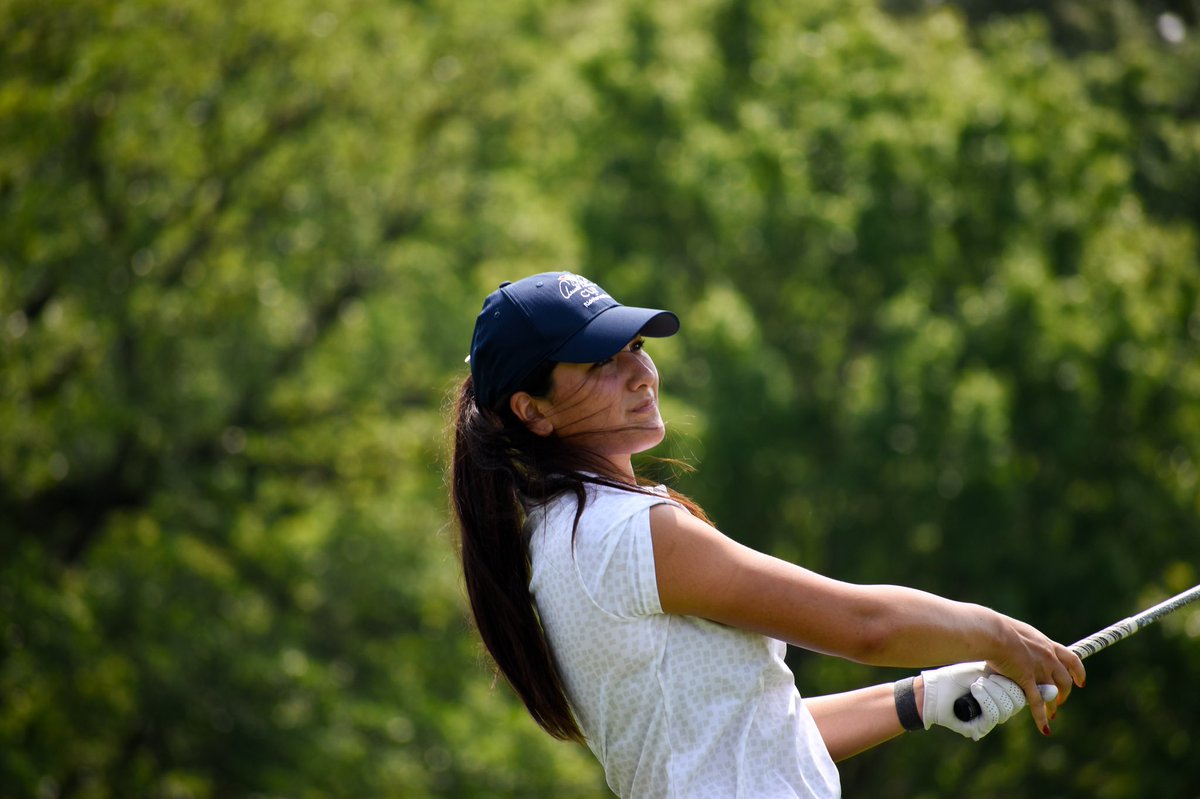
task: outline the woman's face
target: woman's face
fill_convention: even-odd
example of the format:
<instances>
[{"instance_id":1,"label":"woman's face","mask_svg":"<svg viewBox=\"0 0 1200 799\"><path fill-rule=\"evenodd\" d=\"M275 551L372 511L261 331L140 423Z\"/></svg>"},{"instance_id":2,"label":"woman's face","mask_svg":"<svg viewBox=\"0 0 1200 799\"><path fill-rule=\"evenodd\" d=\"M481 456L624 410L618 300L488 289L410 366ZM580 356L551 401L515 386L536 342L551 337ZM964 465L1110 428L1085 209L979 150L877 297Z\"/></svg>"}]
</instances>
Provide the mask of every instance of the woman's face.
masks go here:
<instances>
[{"instance_id":1,"label":"woman's face","mask_svg":"<svg viewBox=\"0 0 1200 799\"><path fill-rule=\"evenodd\" d=\"M639 336L608 360L594 364L559 363L554 367L551 389L547 397L521 401L525 413L514 404L514 409L536 434L556 435L574 445L585 448L618 463L627 462L630 455L650 449L663 440L666 430L658 409L659 376L653 362L644 349L644 340ZM536 409L536 416L529 412L529 403Z\"/></svg>"}]
</instances>

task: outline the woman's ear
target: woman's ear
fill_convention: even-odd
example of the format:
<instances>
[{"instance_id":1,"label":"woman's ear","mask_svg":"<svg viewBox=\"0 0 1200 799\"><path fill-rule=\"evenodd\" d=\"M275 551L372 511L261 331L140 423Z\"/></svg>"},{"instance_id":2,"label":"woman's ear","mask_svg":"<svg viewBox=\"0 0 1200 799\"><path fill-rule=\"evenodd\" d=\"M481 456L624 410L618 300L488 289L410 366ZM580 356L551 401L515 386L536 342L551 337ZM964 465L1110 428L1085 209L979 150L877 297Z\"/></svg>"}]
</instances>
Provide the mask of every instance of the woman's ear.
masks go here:
<instances>
[{"instance_id":1,"label":"woman's ear","mask_svg":"<svg viewBox=\"0 0 1200 799\"><path fill-rule=\"evenodd\" d=\"M547 417L543 415L538 405L538 401L528 393L519 391L514 393L509 400L510 408L518 419L534 434L545 437L551 435L554 429L553 425Z\"/></svg>"}]
</instances>

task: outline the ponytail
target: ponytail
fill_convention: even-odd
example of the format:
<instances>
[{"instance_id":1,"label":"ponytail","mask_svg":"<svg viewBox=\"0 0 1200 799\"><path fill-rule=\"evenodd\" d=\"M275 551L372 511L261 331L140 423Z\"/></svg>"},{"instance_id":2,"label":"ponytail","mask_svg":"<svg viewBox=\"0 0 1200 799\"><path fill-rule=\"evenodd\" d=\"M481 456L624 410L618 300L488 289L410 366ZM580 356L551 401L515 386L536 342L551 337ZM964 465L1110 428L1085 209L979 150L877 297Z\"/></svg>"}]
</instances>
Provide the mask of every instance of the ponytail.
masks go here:
<instances>
[{"instance_id":1,"label":"ponytail","mask_svg":"<svg viewBox=\"0 0 1200 799\"><path fill-rule=\"evenodd\" d=\"M584 737L569 704L561 675L551 652L529 591L530 563L523 501L543 502L568 491L577 497L576 525L586 502L585 483L594 483L636 492L636 487L602 476L611 468L605 461L556 437L540 437L529 431L505 405L496 410L481 410L476 403L472 380L469 375L460 387L454 409L454 441L451 483L452 502L460 532L460 553L466 589L477 631L499 670L519 696L536 722L555 738L584 743ZM540 397L549 392L553 363L546 362L527 379L523 390ZM708 521L702 510L689 499L671 490L669 494L699 518Z\"/></svg>"},{"instance_id":2,"label":"ponytail","mask_svg":"<svg viewBox=\"0 0 1200 799\"><path fill-rule=\"evenodd\" d=\"M460 551L466 588L477 630L499 669L527 707L534 720L555 738L583 743L584 737L569 706L562 680L547 643L529 593L530 561L523 531L524 515L519 494L521 481L509 453L524 431L497 413L479 410L469 376L460 389L456 407L452 472L452 499L460 530Z\"/></svg>"}]
</instances>

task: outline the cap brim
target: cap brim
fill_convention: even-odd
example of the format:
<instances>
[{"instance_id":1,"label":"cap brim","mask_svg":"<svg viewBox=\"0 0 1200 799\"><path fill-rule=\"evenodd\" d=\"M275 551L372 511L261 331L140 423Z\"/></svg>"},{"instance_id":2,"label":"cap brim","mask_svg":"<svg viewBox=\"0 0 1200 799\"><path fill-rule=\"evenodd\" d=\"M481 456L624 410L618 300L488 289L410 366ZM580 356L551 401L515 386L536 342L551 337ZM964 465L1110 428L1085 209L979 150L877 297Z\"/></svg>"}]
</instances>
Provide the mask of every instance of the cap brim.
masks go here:
<instances>
[{"instance_id":1,"label":"cap brim","mask_svg":"<svg viewBox=\"0 0 1200 799\"><path fill-rule=\"evenodd\" d=\"M680 323L678 317L672 312L659 310L617 305L602 312L560 347L548 356L550 360L567 363L590 363L604 360L611 357L639 335L651 337L669 337L679 331Z\"/></svg>"}]
</instances>

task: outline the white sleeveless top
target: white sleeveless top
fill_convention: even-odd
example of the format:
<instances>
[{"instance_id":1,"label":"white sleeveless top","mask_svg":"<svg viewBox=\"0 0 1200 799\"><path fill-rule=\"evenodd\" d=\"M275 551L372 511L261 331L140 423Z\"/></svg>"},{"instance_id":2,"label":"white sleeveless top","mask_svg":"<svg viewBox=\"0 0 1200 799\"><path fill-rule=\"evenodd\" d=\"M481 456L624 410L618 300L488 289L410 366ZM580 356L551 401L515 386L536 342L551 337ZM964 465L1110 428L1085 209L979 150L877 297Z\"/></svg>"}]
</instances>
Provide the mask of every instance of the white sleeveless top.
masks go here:
<instances>
[{"instance_id":1,"label":"white sleeveless top","mask_svg":"<svg viewBox=\"0 0 1200 799\"><path fill-rule=\"evenodd\" d=\"M695 617L664 614L658 597L648 511L653 505L672 502L660 486L652 496L589 484L588 499L571 547L576 497L564 494L543 506L531 506L527 523L532 563L530 589L578 721L591 749L603 765L609 787L625 799L792 799L796 797L840 797L839 774L784 662L785 643Z\"/></svg>"}]
</instances>

